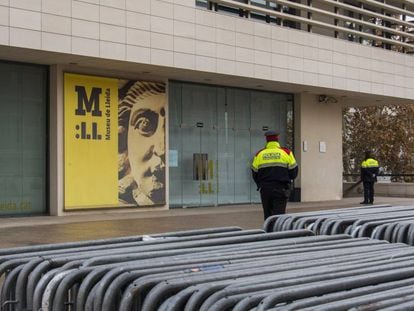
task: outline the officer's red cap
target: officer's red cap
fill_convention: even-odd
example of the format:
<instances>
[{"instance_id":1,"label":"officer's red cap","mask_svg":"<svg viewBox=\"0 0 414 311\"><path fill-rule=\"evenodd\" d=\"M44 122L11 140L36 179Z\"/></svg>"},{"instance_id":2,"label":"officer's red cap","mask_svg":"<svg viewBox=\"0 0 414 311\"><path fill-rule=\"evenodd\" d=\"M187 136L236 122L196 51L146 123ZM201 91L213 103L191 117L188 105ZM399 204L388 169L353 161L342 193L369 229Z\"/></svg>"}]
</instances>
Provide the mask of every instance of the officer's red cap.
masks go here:
<instances>
[{"instance_id":1,"label":"officer's red cap","mask_svg":"<svg viewBox=\"0 0 414 311\"><path fill-rule=\"evenodd\" d=\"M278 141L279 137L279 133L278 133L275 131L267 131L265 132L266 140L267 141Z\"/></svg>"}]
</instances>

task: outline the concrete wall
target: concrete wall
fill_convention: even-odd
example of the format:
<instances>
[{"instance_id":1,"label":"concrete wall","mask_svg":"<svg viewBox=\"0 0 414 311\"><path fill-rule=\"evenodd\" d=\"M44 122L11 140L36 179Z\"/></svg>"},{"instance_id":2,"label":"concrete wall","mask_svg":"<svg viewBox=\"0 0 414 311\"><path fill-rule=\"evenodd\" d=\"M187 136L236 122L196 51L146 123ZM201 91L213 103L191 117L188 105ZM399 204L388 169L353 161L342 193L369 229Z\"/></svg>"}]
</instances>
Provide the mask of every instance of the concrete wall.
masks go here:
<instances>
[{"instance_id":1,"label":"concrete wall","mask_svg":"<svg viewBox=\"0 0 414 311\"><path fill-rule=\"evenodd\" d=\"M299 116L295 115L297 124L295 128L296 134L295 141L298 160L300 164L300 178L298 181L301 188L301 197L302 201L338 200L342 198L342 109L340 103L331 104L319 103L315 95L303 93L295 98L295 113L299 111ZM326 145L326 151L321 150L321 143ZM304 143L308 147L305 152Z\"/></svg>"},{"instance_id":2,"label":"concrete wall","mask_svg":"<svg viewBox=\"0 0 414 311\"><path fill-rule=\"evenodd\" d=\"M414 99L414 57L306 32L281 27L222 13L216 13L195 7L195 0L13 0L0 0L0 45L18 47L119 60L247 77L320 87Z\"/></svg>"}]
</instances>

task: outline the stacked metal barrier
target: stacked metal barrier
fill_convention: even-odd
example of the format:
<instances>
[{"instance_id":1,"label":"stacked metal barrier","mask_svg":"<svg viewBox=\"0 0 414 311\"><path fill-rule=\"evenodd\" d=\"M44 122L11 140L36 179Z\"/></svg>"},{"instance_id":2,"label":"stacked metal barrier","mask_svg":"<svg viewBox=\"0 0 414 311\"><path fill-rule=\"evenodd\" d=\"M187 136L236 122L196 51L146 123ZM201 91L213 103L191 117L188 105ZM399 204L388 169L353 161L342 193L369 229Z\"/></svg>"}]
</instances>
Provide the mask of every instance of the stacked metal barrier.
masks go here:
<instances>
[{"instance_id":1,"label":"stacked metal barrier","mask_svg":"<svg viewBox=\"0 0 414 311\"><path fill-rule=\"evenodd\" d=\"M373 306L370 310L391 307L396 311L414 296L414 249L404 244L391 244L383 241L360 238L352 239L349 235L315 236L308 230L298 230L265 234L263 230L247 230L232 227L170 233L157 235L7 249L0 250L0 275L3 279L0 295L2 311L23 310L74 310L78 311L151 310L169 311L174 310L316 310L346 310L350 308Z\"/></svg>"},{"instance_id":2,"label":"stacked metal barrier","mask_svg":"<svg viewBox=\"0 0 414 311\"><path fill-rule=\"evenodd\" d=\"M280 215L276 215L268 218L263 225L266 232L276 232L289 230L306 229L310 230L318 235L349 234L354 237L368 237L376 239L384 240L395 243L405 243L410 245L414 245L414 206L402 206L376 205L375 206L357 207L323 211L318 211Z\"/></svg>"}]
</instances>

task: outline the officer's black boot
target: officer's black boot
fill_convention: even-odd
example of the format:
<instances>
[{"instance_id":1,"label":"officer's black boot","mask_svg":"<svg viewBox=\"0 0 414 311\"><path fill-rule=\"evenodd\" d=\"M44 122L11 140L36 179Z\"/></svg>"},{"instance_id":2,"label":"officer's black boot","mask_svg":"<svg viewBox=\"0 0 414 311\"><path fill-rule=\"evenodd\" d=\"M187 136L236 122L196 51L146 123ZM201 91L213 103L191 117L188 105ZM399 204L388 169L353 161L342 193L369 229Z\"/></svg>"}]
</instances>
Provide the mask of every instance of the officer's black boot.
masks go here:
<instances>
[{"instance_id":1,"label":"officer's black boot","mask_svg":"<svg viewBox=\"0 0 414 311\"><path fill-rule=\"evenodd\" d=\"M364 200L359 204L369 204L369 200L370 194L368 187L366 183L365 182L363 186L364 196Z\"/></svg>"}]
</instances>

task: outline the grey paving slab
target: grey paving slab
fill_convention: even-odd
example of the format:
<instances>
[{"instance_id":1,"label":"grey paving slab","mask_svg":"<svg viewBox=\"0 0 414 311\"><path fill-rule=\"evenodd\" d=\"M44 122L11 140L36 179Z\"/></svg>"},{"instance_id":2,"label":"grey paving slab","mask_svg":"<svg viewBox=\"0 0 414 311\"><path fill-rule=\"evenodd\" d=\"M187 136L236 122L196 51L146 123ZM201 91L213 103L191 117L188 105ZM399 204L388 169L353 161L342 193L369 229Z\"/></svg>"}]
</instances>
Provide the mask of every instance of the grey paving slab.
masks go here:
<instances>
[{"instance_id":1,"label":"grey paving slab","mask_svg":"<svg viewBox=\"0 0 414 311\"><path fill-rule=\"evenodd\" d=\"M31 217L0 218L0 248L18 246L86 240L115 237L147 234L203 228L230 226L239 226L245 229L261 228L263 221L261 205L256 205L242 205L165 210L160 210L149 212L122 211L116 212L102 212L79 215L79 214L56 217L51 216ZM347 198L342 200L334 201L295 203L289 203L287 211L291 213L316 210L358 206L361 198ZM408 205L414 205L414 199L408 198L382 198L376 198L376 204Z\"/></svg>"}]
</instances>

